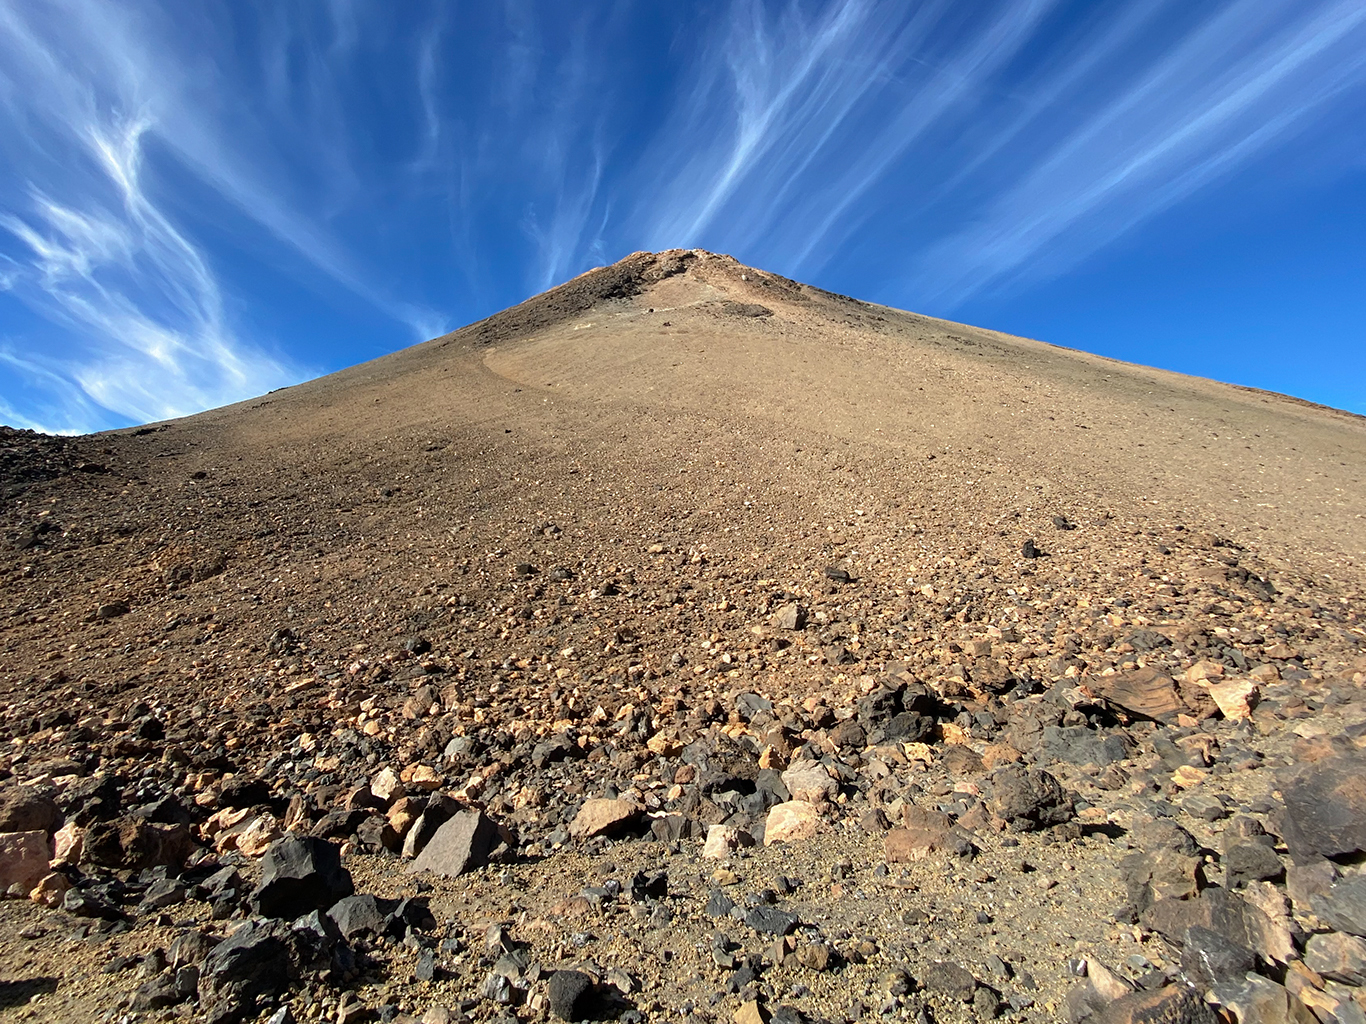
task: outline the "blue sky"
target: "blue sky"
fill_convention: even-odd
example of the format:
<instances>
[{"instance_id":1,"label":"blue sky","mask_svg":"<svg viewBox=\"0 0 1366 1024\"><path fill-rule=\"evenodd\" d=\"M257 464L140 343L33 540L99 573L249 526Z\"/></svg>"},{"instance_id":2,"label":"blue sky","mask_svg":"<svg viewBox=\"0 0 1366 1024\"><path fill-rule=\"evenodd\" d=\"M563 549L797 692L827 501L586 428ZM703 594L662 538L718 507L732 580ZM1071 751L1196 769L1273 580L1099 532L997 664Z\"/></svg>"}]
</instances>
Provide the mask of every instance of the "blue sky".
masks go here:
<instances>
[{"instance_id":1,"label":"blue sky","mask_svg":"<svg viewBox=\"0 0 1366 1024\"><path fill-rule=\"evenodd\" d=\"M582 271L640 249L699 246L846 294L1122 358L1271 389L1366 413L1366 6L1359 0L888 0L699 0L695 2L295 2L151 3L138 0L0 0L0 422L55 431L89 431L191 413L369 359L480 318Z\"/></svg>"}]
</instances>

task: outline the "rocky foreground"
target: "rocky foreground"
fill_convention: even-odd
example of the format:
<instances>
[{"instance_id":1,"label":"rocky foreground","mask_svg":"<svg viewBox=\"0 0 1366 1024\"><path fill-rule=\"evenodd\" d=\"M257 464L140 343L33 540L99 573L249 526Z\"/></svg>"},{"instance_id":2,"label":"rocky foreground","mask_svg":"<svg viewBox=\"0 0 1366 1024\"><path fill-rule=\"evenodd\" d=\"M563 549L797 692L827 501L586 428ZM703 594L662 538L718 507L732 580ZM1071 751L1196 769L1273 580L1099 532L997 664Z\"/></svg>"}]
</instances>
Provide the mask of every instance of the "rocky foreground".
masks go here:
<instances>
[{"instance_id":1,"label":"rocky foreground","mask_svg":"<svg viewBox=\"0 0 1366 1024\"><path fill-rule=\"evenodd\" d=\"M429 557L448 529L419 473L359 493L353 478L313 492L296 481L206 490L219 470L172 464L177 428L61 441L12 431L3 438L6 626L0 772L0 1016L46 1020L363 1021L804 1021L1366 1022L1366 646L1360 591L1316 564L1294 565L1161 509L1114 513L1044 500L967 539L949 521L983 509L920 509L913 532L895 534L837 490L839 529L811 531L812 508L776 507L758 532L694 531L668 508L621 500L552 519L506 497L546 470L521 452L478 452L478 470L502 481L496 523L451 528L456 553ZM913 568L870 553L914 549Z\"/></svg>"}]
</instances>

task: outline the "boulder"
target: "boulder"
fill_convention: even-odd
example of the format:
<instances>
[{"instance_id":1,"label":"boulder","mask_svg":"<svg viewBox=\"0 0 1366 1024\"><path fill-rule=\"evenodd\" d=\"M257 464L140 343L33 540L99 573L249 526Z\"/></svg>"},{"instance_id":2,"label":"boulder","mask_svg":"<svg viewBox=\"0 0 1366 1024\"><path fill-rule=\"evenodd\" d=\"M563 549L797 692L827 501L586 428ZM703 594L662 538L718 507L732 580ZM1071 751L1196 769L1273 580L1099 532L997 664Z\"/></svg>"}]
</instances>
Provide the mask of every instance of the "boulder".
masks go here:
<instances>
[{"instance_id":1,"label":"boulder","mask_svg":"<svg viewBox=\"0 0 1366 1024\"><path fill-rule=\"evenodd\" d=\"M1354 876L1327 886L1323 892L1309 896L1309 904L1314 914L1334 929L1366 938L1366 876Z\"/></svg>"},{"instance_id":2,"label":"boulder","mask_svg":"<svg viewBox=\"0 0 1366 1024\"><path fill-rule=\"evenodd\" d=\"M1063 789L1054 776L1043 770L1028 769L1017 763L999 769L990 776L991 795L987 807L993 814L1009 823L1011 827L1021 831L1029 831L1062 823L1074 817L1074 807L1072 799Z\"/></svg>"},{"instance_id":3,"label":"boulder","mask_svg":"<svg viewBox=\"0 0 1366 1024\"><path fill-rule=\"evenodd\" d=\"M326 840L290 835L276 842L265 853L261 862L261 882L251 896L251 904L257 912L267 917L291 920L314 910L325 910L354 891L351 875L341 864L338 848Z\"/></svg>"},{"instance_id":4,"label":"boulder","mask_svg":"<svg viewBox=\"0 0 1366 1024\"><path fill-rule=\"evenodd\" d=\"M1091 1019L1095 1024L1220 1024L1218 1016L1193 988L1182 985L1173 985L1153 990L1138 991L1122 996L1109 1004Z\"/></svg>"},{"instance_id":5,"label":"boulder","mask_svg":"<svg viewBox=\"0 0 1366 1024\"><path fill-rule=\"evenodd\" d=\"M18 784L0 785L0 833L42 832L50 835L62 826L63 819L62 811L50 796L32 787Z\"/></svg>"},{"instance_id":6,"label":"boulder","mask_svg":"<svg viewBox=\"0 0 1366 1024\"><path fill-rule=\"evenodd\" d=\"M286 940L287 927L277 921L248 921L207 954L200 969L198 982L199 1016L210 1024L233 1024L257 1016L257 998L271 996L289 985L290 949Z\"/></svg>"},{"instance_id":7,"label":"boulder","mask_svg":"<svg viewBox=\"0 0 1366 1024\"><path fill-rule=\"evenodd\" d=\"M547 984L547 998L551 1012L563 1021L577 1021L585 1018L585 1004L593 988L592 978L582 972L573 970L561 970L552 974Z\"/></svg>"},{"instance_id":8,"label":"boulder","mask_svg":"<svg viewBox=\"0 0 1366 1024\"><path fill-rule=\"evenodd\" d=\"M1155 668L1142 668L1106 676L1087 678L1086 686L1090 691L1110 704L1136 717L1164 722L1174 722L1177 715L1187 709L1177 693L1174 679Z\"/></svg>"},{"instance_id":9,"label":"boulder","mask_svg":"<svg viewBox=\"0 0 1366 1024\"><path fill-rule=\"evenodd\" d=\"M763 839L765 847L780 842L791 842L800 841L812 837L821 827L820 814L814 805L808 802L795 800L779 804L770 809L766 818Z\"/></svg>"},{"instance_id":10,"label":"boulder","mask_svg":"<svg viewBox=\"0 0 1366 1024\"><path fill-rule=\"evenodd\" d=\"M42 830L0 833L0 895L17 886L17 891L27 897L49 873L49 864L51 857L51 847L48 834Z\"/></svg>"},{"instance_id":11,"label":"boulder","mask_svg":"<svg viewBox=\"0 0 1366 1024\"><path fill-rule=\"evenodd\" d=\"M1290 771L1282 778L1280 786L1285 806L1280 832L1292 857L1302 863L1321 857L1329 858L1351 855L1366 849L1366 753L1354 752L1326 758Z\"/></svg>"},{"instance_id":12,"label":"boulder","mask_svg":"<svg viewBox=\"0 0 1366 1024\"><path fill-rule=\"evenodd\" d=\"M500 830L496 823L481 811L472 809L458 813L444 823L408 868L409 874L427 871L449 877L455 877L488 864L489 856L501 841Z\"/></svg>"},{"instance_id":13,"label":"boulder","mask_svg":"<svg viewBox=\"0 0 1366 1024\"><path fill-rule=\"evenodd\" d=\"M812 803L819 803L834 798L838 793L838 784L823 764L815 761L798 761L781 774L781 780L793 800L800 800Z\"/></svg>"},{"instance_id":14,"label":"boulder","mask_svg":"<svg viewBox=\"0 0 1366 1024\"><path fill-rule=\"evenodd\" d=\"M624 799L593 798L585 801L569 826L569 834L576 838L586 838L620 832L637 822L641 814L641 808L631 801Z\"/></svg>"}]
</instances>

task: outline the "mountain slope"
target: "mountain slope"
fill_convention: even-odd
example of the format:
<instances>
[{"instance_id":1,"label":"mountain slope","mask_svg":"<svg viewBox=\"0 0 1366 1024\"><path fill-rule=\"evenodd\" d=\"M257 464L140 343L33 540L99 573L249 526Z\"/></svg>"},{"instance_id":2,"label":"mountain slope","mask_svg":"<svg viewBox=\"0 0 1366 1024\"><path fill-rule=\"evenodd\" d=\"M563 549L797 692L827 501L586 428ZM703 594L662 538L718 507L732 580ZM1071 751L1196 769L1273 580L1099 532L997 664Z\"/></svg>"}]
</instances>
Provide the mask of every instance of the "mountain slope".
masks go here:
<instances>
[{"instance_id":1,"label":"mountain slope","mask_svg":"<svg viewBox=\"0 0 1366 1024\"><path fill-rule=\"evenodd\" d=\"M704 252L637 253L451 335L251 402L137 430L63 440L10 431L0 441L3 624L0 628L0 793L47 793L67 818L106 837L182 827L198 853L170 857L189 891L167 922L142 909L123 932L25 903L0 903L0 935L36 927L43 939L0 938L0 964L33 963L57 980L35 1013L70 1020L127 997L142 979L97 973L111 954L142 956L190 927L218 936L251 905L198 890L221 859L255 881L262 844L286 828L338 841L358 885L385 896L418 895L395 848L435 790L511 829L499 870L430 882L437 935L403 946L361 941L357 976L293 964L301 983L272 992L297 1013L348 978L360 1001L414 1014L440 1002L493 1020L485 929L498 921L544 965L587 965L606 996L613 966L635 973L612 990L647 1014L729 1018L743 995L837 1020L928 1004L938 1021L1053 1013L1067 993L1071 955L1179 974L1179 936L1116 926L1115 906L1142 913L1153 896L1124 855L1173 841L1167 822L1187 828L1203 885L1251 824L1277 833L1287 763L1353 758L1363 730L1366 420L1278 396L1130 365L835 296ZM712 824L763 839L782 795L815 807L811 838L732 854L733 886L697 856ZM825 972L754 927L704 912L714 885L743 905L777 900L802 920L801 947L828 944L844 969ZM93 844L68 879L134 909L151 879L138 842ZM1072 796L1011 813L1013 761L1050 774ZM632 801L625 841L586 836L577 816L599 796ZM598 882L664 868L671 896L610 897ZM1221 712L1204 683L1223 680L1257 690L1251 725ZM967 965L971 1003L930 982L941 959ZM180 1007L252 1017L210 983ZM533 1017L547 983L518 972L508 998ZM424 942L442 956L435 981L410 981ZM64 955L63 938L79 931L112 944ZM711 952L718 927L741 947ZM382 778L399 773L412 805ZM886 990L896 969L918 983Z\"/></svg>"}]
</instances>

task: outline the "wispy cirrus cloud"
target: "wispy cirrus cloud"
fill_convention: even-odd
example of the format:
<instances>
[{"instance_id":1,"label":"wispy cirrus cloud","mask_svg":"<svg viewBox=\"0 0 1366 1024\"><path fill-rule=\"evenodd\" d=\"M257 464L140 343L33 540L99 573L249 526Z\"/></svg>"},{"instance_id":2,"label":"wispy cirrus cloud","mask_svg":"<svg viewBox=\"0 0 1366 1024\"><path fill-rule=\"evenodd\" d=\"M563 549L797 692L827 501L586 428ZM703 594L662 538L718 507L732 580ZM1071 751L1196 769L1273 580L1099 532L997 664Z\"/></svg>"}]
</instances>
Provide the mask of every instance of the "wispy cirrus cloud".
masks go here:
<instances>
[{"instance_id":1,"label":"wispy cirrus cloud","mask_svg":"<svg viewBox=\"0 0 1366 1024\"><path fill-rule=\"evenodd\" d=\"M1111 100L1101 104L984 209L974 225L932 244L917 268L925 294L955 303L987 286L1055 275L1138 224L1306 130L1319 108L1366 82L1366 7L1354 2L1329 4L1278 24L1269 4L1234 3L1207 20Z\"/></svg>"},{"instance_id":2,"label":"wispy cirrus cloud","mask_svg":"<svg viewBox=\"0 0 1366 1024\"><path fill-rule=\"evenodd\" d=\"M877 246L879 263L899 268L900 278L879 284L894 299L953 304L1022 275L1034 280L1059 272L1122 233L1308 130L1335 101L1362 90L1366 9L1351 0L1304 2L1241 0L1197 6L1155 0L1081 9L1056 0L976 5L967 18L962 5L935 2L901 5L845 0L819 5L733 0L728 18L702 48L690 72L698 87L679 103L657 143L651 170L673 165L665 184L637 207L651 245L695 244L735 251L795 276L812 276L860 246Z\"/></svg>"},{"instance_id":3,"label":"wispy cirrus cloud","mask_svg":"<svg viewBox=\"0 0 1366 1024\"><path fill-rule=\"evenodd\" d=\"M699 7L520 0L453 8L351 2L169 5L156 0L0 0L0 319L0 412L7 420L80 430L198 410L439 334L634 249L702 245L787 274L901 305L948 311L978 296L1018 290L1060 273L1174 205L1253 165L1285 169L1289 141L1323 142L1366 111L1366 10L1355 0L1136 0L1097 5L1078 0L916 0L705 0Z\"/></svg>"}]
</instances>

